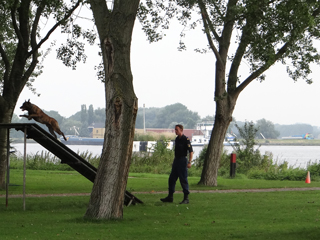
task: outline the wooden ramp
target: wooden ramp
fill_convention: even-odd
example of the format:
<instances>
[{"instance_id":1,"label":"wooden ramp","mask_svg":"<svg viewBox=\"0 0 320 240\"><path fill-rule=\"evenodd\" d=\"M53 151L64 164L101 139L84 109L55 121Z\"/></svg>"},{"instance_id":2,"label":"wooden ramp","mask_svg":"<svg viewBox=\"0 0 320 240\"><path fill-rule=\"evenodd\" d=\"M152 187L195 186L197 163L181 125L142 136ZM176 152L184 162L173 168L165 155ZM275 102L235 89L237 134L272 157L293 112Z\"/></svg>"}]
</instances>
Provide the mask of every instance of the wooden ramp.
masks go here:
<instances>
[{"instance_id":1,"label":"wooden ramp","mask_svg":"<svg viewBox=\"0 0 320 240\"><path fill-rule=\"evenodd\" d=\"M0 124L0 128L5 128L9 129L13 128L19 131L26 132L26 137L34 140L60 159L62 164L67 164L85 177L93 183L96 176L97 169L76 153L68 147L58 140L54 138L51 134L46 131L37 124L33 123L13 123L11 124ZM125 198L124 202L127 206L131 204L144 203L126 190L125 192Z\"/></svg>"}]
</instances>

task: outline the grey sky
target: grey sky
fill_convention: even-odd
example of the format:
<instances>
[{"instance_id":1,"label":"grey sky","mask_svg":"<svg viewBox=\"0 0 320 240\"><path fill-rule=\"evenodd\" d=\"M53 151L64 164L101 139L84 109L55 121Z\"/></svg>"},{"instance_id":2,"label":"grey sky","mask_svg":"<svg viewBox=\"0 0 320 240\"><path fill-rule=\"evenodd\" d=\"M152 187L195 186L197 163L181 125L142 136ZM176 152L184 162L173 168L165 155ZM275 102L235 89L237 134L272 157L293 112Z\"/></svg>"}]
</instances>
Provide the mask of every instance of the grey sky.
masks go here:
<instances>
[{"instance_id":1,"label":"grey sky","mask_svg":"<svg viewBox=\"0 0 320 240\"><path fill-rule=\"evenodd\" d=\"M149 44L137 20L133 35L131 60L135 92L139 100L139 108L144 104L148 107L162 107L179 102L185 105L188 109L199 113L201 117L215 114L215 104L213 100L214 92L215 60L213 53L201 54L192 51L197 47L201 48L207 45L205 36L198 32L187 32L186 43L188 50L183 52L177 50L180 32L182 27L178 25L173 25L165 38L160 42ZM233 116L238 120L254 121L264 118L275 123L283 124L306 123L319 126L320 113L318 108L320 84L317 74L318 66L314 66L312 76L314 83L309 85L302 81L295 83L287 75L285 66L278 64L268 69L266 81L262 83L255 81L248 86L240 95ZM58 111L63 117L68 117L79 111L82 104L93 105L95 109L105 107L104 85L97 80L94 68L101 60L97 53L98 47L89 47L87 53L88 57L87 62L79 65L76 71L66 68L59 60L55 59L55 50L48 56L44 63L44 73L36 79L34 86L41 95L40 98L32 94L28 89L24 89L18 101L15 113L21 115L20 107L23 101L28 99L42 109ZM246 77L249 68L244 62L242 78Z\"/></svg>"}]
</instances>

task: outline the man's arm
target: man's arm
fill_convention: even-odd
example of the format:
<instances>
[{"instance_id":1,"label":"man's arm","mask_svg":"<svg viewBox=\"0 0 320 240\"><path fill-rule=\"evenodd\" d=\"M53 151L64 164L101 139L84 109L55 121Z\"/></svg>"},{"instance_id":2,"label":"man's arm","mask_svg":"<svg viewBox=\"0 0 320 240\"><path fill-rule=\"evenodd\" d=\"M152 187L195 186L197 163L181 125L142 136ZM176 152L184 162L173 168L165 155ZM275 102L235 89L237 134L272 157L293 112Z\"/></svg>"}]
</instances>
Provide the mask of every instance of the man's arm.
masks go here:
<instances>
[{"instance_id":1,"label":"man's arm","mask_svg":"<svg viewBox=\"0 0 320 240\"><path fill-rule=\"evenodd\" d=\"M188 163L187 168L191 168L191 164L193 157L193 152L189 152L189 159Z\"/></svg>"}]
</instances>

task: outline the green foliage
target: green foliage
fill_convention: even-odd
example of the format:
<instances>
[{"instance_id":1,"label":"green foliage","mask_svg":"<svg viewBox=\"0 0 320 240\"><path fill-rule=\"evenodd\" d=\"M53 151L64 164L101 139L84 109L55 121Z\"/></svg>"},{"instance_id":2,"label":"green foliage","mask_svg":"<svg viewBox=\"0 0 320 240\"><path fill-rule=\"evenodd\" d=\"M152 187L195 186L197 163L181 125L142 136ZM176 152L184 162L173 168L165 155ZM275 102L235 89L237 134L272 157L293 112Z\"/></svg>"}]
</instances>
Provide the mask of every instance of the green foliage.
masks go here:
<instances>
[{"instance_id":1,"label":"green foliage","mask_svg":"<svg viewBox=\"0 0 320 240\"><path fill-rule=\"evenodd\" d=\"M53 43L45 53L40 52L40 48L49 38L52 33L60 27L66 26L69 21L75 20L70 17L75 9L83 2L81 0L70 3L63 1L31 1L25 2L20 0L18 1L1 1L0 6L0 17L1 23L0 32L1 57L0 66L0 92L1 94L5 83L8 89L13 82L17 89L22 89L25 85L36 95L36 90L32 85L36 77L42 73L42 64L43 60L51 50ZM83 58L84 54L82 52L76 56L73 52L69 52L69 56L73 56L72 60L76 62L80 61L79 56ZM13 71L17 74L12 81L10 75ZM46 22L47 23L43 29L41 25ZM67 57L67 54L63 53L64 57ZM16 80L21 78L21 82ZM89 37L83 34L85 38ZM39 57L43 57L42 61Z\"/></svg>"},{"instance_id":2,"label":"green foliage","mask_svg":"<svg viewBox=\"0 0 320 240\"><path fill-rule=\"evenodd\" d=\"M220 176L228 176L230 172L230 156L227 152L227 150L224 150L221 156L219 165L218 174ZM203 167L206 154L207 153L208 145L205 145L200 152L198 157L197 158L193 160L193 167L194 165L196 169L200 171Z\"/></svg>"},{"instance_id":3,"label":"green foliage","mask_svg":"<svg viewBox=\"0 0 320 240\"><path fill-rule=\"evenodd\" d=\"M200 152L198 157L194 160L193 159L193 164L196 168L201 169L203 168L204 162L208 147L208 145L204 145L201 151Z\"/></svg>"},{"instance_id":4,"label":"green foliage","mask_svg":"<svg viewBox=\"0 0 320 240\"><path fill-rule=\"evenodd\" d=\"M168 142L166 141L158 141L154 146L154 150L152 153L148 151L144 152L134 153L132 157L132 160L130 168L130 172L141 172L150 173L165 174L169 174L171 170L171 165L173 161L174 157L174 151L170 149L167 148Z\"/></svg>"},{"instance_id":5,"label":"green foliage","mask_svg":"<svg viewBox=\"0 0 320 240\"><path fill-rule=\"evenodd\" d=\"M237 172L240 173L247 173L249 169L253 168L254 167L259 166L264 163L263 162L264 158L260 153L259 148L255 149L256 142L255 141L255 137L258 130L255 126L253 122L245 122L244 127L239 127L236 123L236 126L238 130L240 135L239 144L236 144L232 145L234 151L237 155Z\"/></svg>"},{"instance_id":6,"label":"green foliage","mask_svg":"<svg viewBox=\"0 0 320 240\"><path fill-rule=\"evenodd\" d=\"M53 155L47 151L41 151L40 153L38 152L35 154L28 154L26 157L26 168L32 170L50 170L69 171L73 171L73 170L69 165L60 163L60 159ZM23 156L18 156L14 154L10 154L10 168L13 169L23 169L24 161ZM98 167L98 165L100 160L100 156L93 156L92 152L87 151L85 152L81 152L83 153L77 152L78 156L79 155L93 165L93 166Z\"/></svg>"},{"instance_id":7,"label":"green foliage","mask_svg":"<svg viewBox=\"0 0 320 240\"><path fill-rule=\"evenodd\" d=\"M194 129L196 123L200 120L200 116L195 112L188 110L187 107L180 103L175 103L177 104L168 105L162 108L139 108L136 123L136 128L143 128L143 115L145 110L145 128L174 128L174 125L179 124L183 124L185 129Z\"/></svg>"},{"instance_id":8,"label":"green foliage","mask_svg":"<svg viewBox=\"0 0 320 240\"><path fill-rule=\"evenodd\" d=\"M306 177L307 171L309 171L313 178L313 181L320 181L320 164L316 163L309 163L306 169L288 167L288 163L286 162L279 164L273 158L272 152L261 155L259 149L255 149L256 143L254 137L257 131L257 130L252 122L246 122L242 128L236 125L240 133L241 138L240 143L233 146L236 157L236 176L242 174L246 175L250 179L280 180L303 181ZM219 176L230 177L230 154L223 150L220 161L218 172ZM204 146L199 155L194 162L194 166L198 169L202 169L207 150L207 146Z\"/></svg>"},{"instance_id":9,"label":"green foliage","mask_svg":"<svg viewBox=\"0 0 320 240\"><path fill-rule=\"evenodd\" d=\"M173 160L174 160L174 150L168 148L169 140L164 140L162 141L157 141L153 148L154 148L154 152L143 152L133 153L132 160L130 168L130 173L145 173L166 174L170 174ZM188 171L188 176L200 176L200 171L192 166Z\"/></svg>"},{"instance_id":10,"label":"green foliage","mask_svg":"<svg viewBox=\"0 0 320 240\"><path fill-rule=\"evenodd\" d=\"M35 154L29 155L29 153L26 157L26 167L27 169L36 170L58 170L69 171L74 170L67 165L61 164L60 165L60 160L56 157L46 151L41 151L40 153L38 152ZM13 169L23 169L24 159L23 161L23 156L10 155L10 168Z\"/></svg>"},{"instance_id":11,"label":"green foliage","mask_svg":"<svg viewBox=\"0 0 320 240\"><path fill-rule=\"evenodd\" d=\"M153 134L135 134L134 139L134 141L156 141L156 136Z\"/></svg>"},{"instance_id":12,"label":"green foliage","mask_svg":"<svg viewBox=\"0 0 320 240\"><path fill-rule=\"evenodd\" d=\"M262 119L257 121L256 126L259 130L258 134L257 132L257 137L260 138L261 138L260 133L266 138L269 139L276 139L279 137L280 133L276 130L274 124L270 121L265 120L267 119Z\"/></svg>"},{"instance_id":13,"label":"green foliage","mask_svg":"<svg viewBox=\"0 0 320 240\"><path fill-rule=\"evenodd\" d=\"M250 73L256 73L254 77L262 81L265 79L264 71L265 71L278 60L285 64L288 59L291 64L287 65L287 71L290 77L295 80L300 78L305 80L309 83L313 82L307 77L310 72L310 63L315 62L319 62L319 55L312 39L320 36L319 25L319 12L314 9L319 9L319 2L315 0L307 1L300 1L296 0L290 1L221 1L175 1L153 0L146 3L142 3L139 11L138 16L145 32L150 42L159 40L165 35L163 31L169 28L170 20L175 18L184 26L181 33L180 50L186 50L183 40L188 30L192 30L198 27L204 27L203 31L211 48L199 49L196 50L201 53L212 50L219 61L219 57L216 51L226 42L222 40L236 30L235 52L230 52L228 56L231 62L231 70L235 70L241 64L241 59L246 60L250 67ZM241 80L231 73L227 81L233 85L235 81L245 81L246 77ZM203 14L193 14L200 11Z\"/></svg>"},{"instance_id":14,"label":"green foliage","mask_svg":"<svg viewBox=\"0 0 320 240\"><path fill-rule=\"evenodd\" d=\"M319 129L314 129L310 124L306 124L296 123L298 124L284 125L276 124L275 127L280 133L280 137L286 137L296 135L303 135L307 133L312 133L315 137L319 131Z\"/></svg>"},{"instance_id":15,"label":"green foliage","mask_svg":"<svg viewBox=\"0 0 320 240\"><path fill-rule=\"evenodd\" d=\"M100 160L100 155L93 155L93 153L88 151L88 150L84 152L79 152L78 150L77 154L81 157L86 160L92 165L97 168L98 168Z\"/></svg>"}]
</instances>

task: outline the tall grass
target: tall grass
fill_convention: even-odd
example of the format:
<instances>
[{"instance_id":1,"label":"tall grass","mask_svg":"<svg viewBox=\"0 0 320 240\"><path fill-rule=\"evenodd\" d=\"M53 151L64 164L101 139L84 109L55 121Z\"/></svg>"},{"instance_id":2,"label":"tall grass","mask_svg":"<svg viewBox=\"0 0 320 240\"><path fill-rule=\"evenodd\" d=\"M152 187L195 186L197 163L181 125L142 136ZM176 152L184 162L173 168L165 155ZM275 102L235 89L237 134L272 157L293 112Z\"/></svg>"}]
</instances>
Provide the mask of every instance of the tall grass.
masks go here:
<instances>
[{"instance_id":1,"label":"tall grass","mask_svg":"<svg viewBox=\"0 0 320 240\"><path fill-rule=\"evenodd\" d=\"M320 164L316 162L309 162L306 169L289 167L287 162L279 164L273 157L272 153L262 154L258 151L249 152L235 152L237 155L237 161L236 174L242 174L251 179L280 180L304 181L306 177L307 171L310 171L313 181L320 181ZM167 148L168 141L158 141L153 147L154 151L152 153L149 148L148 151L144 152L133 153L130 169L131 174L132 173L170 174L172 164L174 157L174 151ZM65 164L60 164L60 159L51 154L46 151L42 151L35 154L27 155L26 164L27 169L38 170L49 170L70 171L74 169ZM202 171L203 164L207 149L207 146L205 146L193 163L193 167L188 170L188 176L200 176ZM230 156L225 150L221 156L218 175L227 178L230 176ZM78 152L76 153L97 168L100 160L100 155L93 155L90 151ZM10 169L23 169L23 157L12 154L10 158Z\"/></svg>"},{"instance_id":2,"label":"tall grass","mask_svg":"<svg viewBox=\"0 0 320 240\"><path fill-rule=\"evenodd\" d=\"M38 170L53 170L68 171L72 171L73 169L69 166L66 164L62 164L60 163L60 159L47 151L40 151L42 152L37 152L34 154L27 154L26 159L26 167L27 169ZM79 155L91 164L97 168L100 160L100 156L96 155L94 155L90 152L89 151L83 152L80 153L78 150L77 154ZM10 154L10 168L13 169L23 169L24 161L23 156L14 154Z\"/></svg>"}]
</instances>

